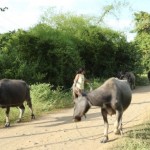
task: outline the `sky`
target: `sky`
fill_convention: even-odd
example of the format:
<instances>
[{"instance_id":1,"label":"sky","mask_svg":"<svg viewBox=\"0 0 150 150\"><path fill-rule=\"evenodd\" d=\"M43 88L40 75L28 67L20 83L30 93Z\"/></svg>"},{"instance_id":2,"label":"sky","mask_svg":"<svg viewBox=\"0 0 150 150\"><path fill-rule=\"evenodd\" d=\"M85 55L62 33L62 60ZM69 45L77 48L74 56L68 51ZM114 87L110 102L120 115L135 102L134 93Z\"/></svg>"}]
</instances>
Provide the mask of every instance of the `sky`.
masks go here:
<instances>
[{"instance_id":1,"label":"sky","mask_svg":"<svg viewBox=\"0 0 150 150\"><path fill-rule=\"evenodd\" d=\"M150 0L0 0L0 8L9 7L7 8L9 9L4 12L0 11L0 33L3 33L19 29L23 29L26 30L34 26L39 23L40 19L40 17L44 12L47 8L54 7L55 7L56 10L64 12L72 12L79 15L82 14L86 15L99 17L102 13L102 8L107 5L112 3L115 4L115 1L119 1L123 2L124 1L129 2L129 3L128 7L122 8L119 13L118 11L117 14L118 18L114 17L115 16L110 15L105 18L105 25L117 31L120 31L125 33L129 42L134 39L135 34L129 32L134 28L134 24L133 19L134 19L133 14L134 12L143 11L150 13Z\"/></svg>"}]
</instances>

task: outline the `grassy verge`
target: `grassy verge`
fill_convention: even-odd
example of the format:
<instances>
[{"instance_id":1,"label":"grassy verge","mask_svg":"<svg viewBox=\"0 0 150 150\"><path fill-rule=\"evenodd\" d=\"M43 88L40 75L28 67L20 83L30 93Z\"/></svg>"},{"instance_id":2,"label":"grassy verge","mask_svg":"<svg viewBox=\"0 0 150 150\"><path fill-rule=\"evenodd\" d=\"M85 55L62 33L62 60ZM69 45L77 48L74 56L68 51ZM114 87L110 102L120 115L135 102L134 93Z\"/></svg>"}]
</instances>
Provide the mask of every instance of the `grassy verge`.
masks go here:
<instances>
[{"instance_id":1,"label":"grassy verge","mask_svg":"<svg viewBox=\"0 0 150 150\"><path fill-rule=\"evenodd\" d=\"M115 145L112 149L119 150L149 150L150 148L150 121L148 122L146 122L139 125L135 127L129 131L124 135L124 138L123 138L116 144Z\"/></svg>"}]
</instances>

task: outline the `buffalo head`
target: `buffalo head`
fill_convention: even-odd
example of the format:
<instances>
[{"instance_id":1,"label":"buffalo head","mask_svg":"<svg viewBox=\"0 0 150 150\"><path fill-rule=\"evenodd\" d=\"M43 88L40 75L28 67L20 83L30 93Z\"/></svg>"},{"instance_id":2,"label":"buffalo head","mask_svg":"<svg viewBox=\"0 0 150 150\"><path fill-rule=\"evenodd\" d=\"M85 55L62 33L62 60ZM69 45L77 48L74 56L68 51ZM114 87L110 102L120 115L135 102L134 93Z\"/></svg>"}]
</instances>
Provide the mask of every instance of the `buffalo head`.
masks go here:
<instances>
[{"instance_id":1,"label":"buffalo head","mask_svg":"<svg viewBox=\"0 0 150 150\"><path fill-rule=\"evenodd\" d=\"M89 110L90 106L89 102L88 101L86 96L80 96L74 100L75 104L74 105L74 112L73 116L74 122L82 121L81 120L82 116L85 116L86 112Z\"/></svg>"}]
</instances>

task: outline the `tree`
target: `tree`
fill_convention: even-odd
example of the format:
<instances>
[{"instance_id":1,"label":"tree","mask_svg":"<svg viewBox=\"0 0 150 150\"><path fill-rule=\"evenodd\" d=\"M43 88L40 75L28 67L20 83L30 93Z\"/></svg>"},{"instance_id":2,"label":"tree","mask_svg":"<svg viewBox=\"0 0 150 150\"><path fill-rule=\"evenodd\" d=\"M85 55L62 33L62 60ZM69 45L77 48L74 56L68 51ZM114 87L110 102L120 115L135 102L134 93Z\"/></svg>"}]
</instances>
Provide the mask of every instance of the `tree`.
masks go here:
<instances>
[{"instance_id":1,"label":"tree","mask_svg":"<svg viewBox=\"0 0 150 150\"><path fill-rule=\"evenodd\" d=\"M150 14L149 14L146 12L140 11L142 12L139 12L134 14L135 18L135 27L134 32L138 33L137 34L135 40L136 45L138 46L141 52L141 63L143 67L143 70L146 71L150 70Z\"/></svg>"},{"instance_id":2,"label":"tree","mask_svg":"<svg viewBox=\"0 0 150 150\"><path fill-rule=\"evenodd\" d=\"M44 15L42 17L42 22L63 33L66 35L73 35L74 39L73 41L76 46L75 52L76 51L78 51L83 62L83 63L89 72L89 74L91 74L96 77L109 76L113 75L115 71L124 69L125 70L134 70L135 59L133 58L136 58L136 51L133 52L133 46L130 46L130 43L127 42L126 38L122 33L115 31L112 30L108 28L103 28L98 25L97 24L98 20L97 20L93 17L89 17L81 15L80 16L74 15L71 13L66 13L64 14L60 13L56 13L52 9L48 9ZM119 7L122 3L117 3L119 5L112 6L115 11L117 6ZM110 10L111 12L112 7L108 7L108 11ZM110 59L105 59L108 58Z\"/></svg>"},{"instance_id":3,"label":"tree","mask_svg":"<svg viewBox=\"0 0 150 150\"><path fill-rule=\"evenodd\" d=\"M106 4L102 9L102 12L99 14L101 14L99 18L97 23L100 24L105 23L105 18L106 20L108 16L111 17L115 18L115 19L119 20L121 16L121 13L125 11L122 10L127 9L130 11L131 11L130 3L126 1L116 0L114 0L110 2L107 2L107 6Z\"/></svg>"},{"instance_id":4,"label":"tree","mask_svg":"<svg viewBox=\"0 0 150 150\"><path fill-rule=\"evenodd\" d=\"M31 28L27 31L21 30L11 32L0 35L0 67L1 71L0 78L20 78L25 80L30 83L41 82L51 83L55 86L71 87L73 79L75 75L76 70L82 66L86 68L89 77L109 77L113 75L118 71L123 70L132 70L139 65L136 62L138 55L133 43L128 43L123 33L112 30L112 29L101 27L94 22L91 17L80 16L74 15L70 13L60 14L48 13L42 17L41 23L38 24Z\"/></svg>"},{"instance_id":5,"label":"tree","mask_svg":"<svg viewBox=\"0 0 150 150\"><path fill-rule=\"evenodd\" d=\"M9 8L7 7L3 7L5 8L0 8L0 11L4 11Z\"/></svg>"}]
</instances>

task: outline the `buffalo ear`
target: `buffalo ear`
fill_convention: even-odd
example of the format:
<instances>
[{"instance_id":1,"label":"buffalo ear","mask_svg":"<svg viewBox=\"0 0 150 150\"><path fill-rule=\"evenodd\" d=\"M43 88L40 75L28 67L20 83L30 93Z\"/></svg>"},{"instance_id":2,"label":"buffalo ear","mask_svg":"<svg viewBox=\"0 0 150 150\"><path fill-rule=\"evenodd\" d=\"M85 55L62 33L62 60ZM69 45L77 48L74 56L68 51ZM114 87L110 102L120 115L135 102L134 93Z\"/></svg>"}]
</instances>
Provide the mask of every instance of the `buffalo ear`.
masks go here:
<instances>
[{"instance_id":1,"label":"buffalo ear","mask_svg":"<svg viewBox=\"0 0 150 150\"><path fill-rule=\"evenodd\" d=\"M85 113L87 113L91 106L90 106L88 102L87 103L85 109Z\"/></svg>"},{"instance_id":2,"label":"buffalo ear","mask_svg":"<svg viewBox=\"0 0 150 150\"><path fill-rule=\"evenodd\" d=\"M82 96L85 97L88 95L86 94L88 93L82 92Z\"/></svg>"}]
</instances>

